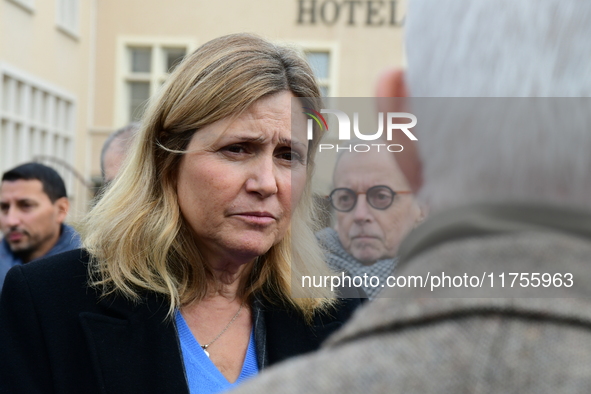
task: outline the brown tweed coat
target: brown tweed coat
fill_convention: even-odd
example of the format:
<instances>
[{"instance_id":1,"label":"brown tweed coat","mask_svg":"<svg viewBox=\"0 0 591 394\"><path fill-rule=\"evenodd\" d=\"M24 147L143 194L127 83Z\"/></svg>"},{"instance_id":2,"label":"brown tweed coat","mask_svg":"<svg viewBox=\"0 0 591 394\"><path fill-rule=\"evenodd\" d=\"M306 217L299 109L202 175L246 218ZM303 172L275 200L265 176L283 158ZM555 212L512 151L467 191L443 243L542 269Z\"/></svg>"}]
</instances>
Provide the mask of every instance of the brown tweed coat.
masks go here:
<instances>
[{"instance_id":1,"label":"brown tweed coat","mask_svg":"<svg viewBox=\"0 0 591 394\"><path fill-rule=\"evenodd\" d=\"M435 216L409 236L401 250L401 266L395 275L431 275L494 272L496 276L502 272L544 273L572 272L575 285L556 289L527 287L501 288L499 281L494 289L449 289L431 293L430 288L408 289L390 289L383 293L391 298L378 299L358 311L347 325L331 337L319 352L297 358L269 369L236 391L240 393L278 392L289 393L580 393L591 392L591 213L546 206L470 206Z\"/></svg>"}]
</instances>

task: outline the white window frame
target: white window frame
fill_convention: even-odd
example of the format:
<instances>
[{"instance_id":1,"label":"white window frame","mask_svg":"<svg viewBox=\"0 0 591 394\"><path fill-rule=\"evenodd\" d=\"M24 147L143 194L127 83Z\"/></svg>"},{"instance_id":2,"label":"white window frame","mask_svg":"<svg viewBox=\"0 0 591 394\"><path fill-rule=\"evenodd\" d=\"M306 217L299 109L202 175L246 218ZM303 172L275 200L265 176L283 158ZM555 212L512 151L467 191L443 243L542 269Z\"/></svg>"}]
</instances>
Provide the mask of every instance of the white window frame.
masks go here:
<instances>
[{"instance_id":1,"label":"white window frame","mask_svg":"<svg viewBox=\"0 0 591 394\"><path fill-rule=\"evenodd\" d=\"M127 36L118 38L117 47L116 74L114 118L115 123L114 127L122 127L130 122L128 110L129 108L129 96L126 83L136 81L150 82L150 97L154 96L157 92L161 84L168 76L167 70L163 70L160 68L163 63L162 53L162 48L185 47L187 56L196 49L196 44L194 38L182 37L144 37ZM130 70L129 55L128 48L133 47L152 47L151 62L152 68L150 73L132 73Z\"/></svg>"},{"instance_id":2,"label":"white window frame","mask_svg":"<svg viewBox=\"0 0 591 394\"><path fill-rule=\"evenodd\" d=\"M10 2L18 6L27 12L31 14L35 12L35 0L7 0Z\"/></svg>"},{"instance_id":3,"label":"white window frame","mask_svg":"<svg viewBox=\"0 0 591 394\"><path fill-rule=\"evenodd\" d=\"M305 56L305 52L328 52L329 56L329 77L326 79L318 79L318 85L328 87L328 97L338 97L339 91L338 80L339 82L339 74L340 50L338 42L326 41L297 41L293 43L298 47L301 54Z\"/></svg>"},{"instance_id":4,"label":"white window frame","mask_svg":"<svg viewBox=\"0 0 591 394\"><path fill-rule=\"evenodd\" d=\"M56 0L56 25L58 29L67 35L75 39L79 39L80 13L80 0ZM69 5L74 5L73 14L74 18L72 22L63 19L62 8Z\"/></svg>"},{"instance_id":5,"label":"white window frame","mask_svg":"<svg viewBox=\"0 0 591 394\"><path fill-rule=\"evenodd\" d=\"M73 166L76 120L77 101L75 95L5 63L0 62L0 173L17 165L31 160L36 156L49 156L58 157ZM73 190L71 185L67 185L68 190ZM5 96L11 98L4 103ZM16 91L20 84L20 93ZM17 105L21 109L16 111Z\"/></svg>"}]
</instances>

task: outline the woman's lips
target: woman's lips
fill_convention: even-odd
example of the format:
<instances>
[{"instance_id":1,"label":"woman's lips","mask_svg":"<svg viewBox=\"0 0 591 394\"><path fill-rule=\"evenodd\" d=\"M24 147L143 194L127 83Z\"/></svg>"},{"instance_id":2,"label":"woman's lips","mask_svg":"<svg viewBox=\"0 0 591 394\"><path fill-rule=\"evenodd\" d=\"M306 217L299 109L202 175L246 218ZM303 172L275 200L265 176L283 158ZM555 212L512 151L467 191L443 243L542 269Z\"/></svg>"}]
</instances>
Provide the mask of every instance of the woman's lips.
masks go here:
<instances>
[{"instance_id":1,"label":"woman's lips","mask_svg":"<svg viewBox=\"0 0 591 394\"><path fill-rule=\"evenodd\" d=\"M258 225L267 225L271 224L276 221L275 216L268 212L240 212L242 213L233 214L232 216L236 217L248 223Z\"/></svg>"}]
</instances>

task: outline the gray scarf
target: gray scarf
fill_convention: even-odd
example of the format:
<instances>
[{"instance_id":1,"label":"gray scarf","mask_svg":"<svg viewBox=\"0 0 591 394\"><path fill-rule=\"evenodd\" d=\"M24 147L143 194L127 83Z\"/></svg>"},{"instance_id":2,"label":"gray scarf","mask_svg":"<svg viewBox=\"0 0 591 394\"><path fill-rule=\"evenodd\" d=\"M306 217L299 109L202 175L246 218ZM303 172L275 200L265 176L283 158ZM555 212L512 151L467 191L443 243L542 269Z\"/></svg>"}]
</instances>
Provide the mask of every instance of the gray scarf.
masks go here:
<instances>
[{"instance_id":1,"label":"gray scarf","mask_svg":"<svg viewBox=\"0 0 591 394\"><path fill-rule=\"evenodd\" d=\"M352 277L358 276L362 277L366 273L368 277L375 276L380 277L380 285L377 287L362 287L370 300L376 298L380 291L384 289L380 286L386 283L387 277L392 274L398 260L397 258L380 260L369 266L364 265L344 249L335 230L331 228L326 228L316 233L317 238L325 251L326 261L330 267L339 272L344 272Z\"/></svg>"}]
</instances>

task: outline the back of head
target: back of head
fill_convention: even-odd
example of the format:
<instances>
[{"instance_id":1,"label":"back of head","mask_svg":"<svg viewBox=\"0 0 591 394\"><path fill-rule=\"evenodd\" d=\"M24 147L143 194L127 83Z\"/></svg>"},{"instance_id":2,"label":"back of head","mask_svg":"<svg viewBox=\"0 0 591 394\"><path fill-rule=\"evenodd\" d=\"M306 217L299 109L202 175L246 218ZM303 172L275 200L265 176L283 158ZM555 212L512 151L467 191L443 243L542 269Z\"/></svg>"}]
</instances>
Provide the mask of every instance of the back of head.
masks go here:
<instances>
[{"instance_id":1,"label":"back of head","mask_svg":"<svg viewBox=\"0 0 591 394\"><path fill-rule=\"evenodd\" d=\"M101 173L105 181L108 182L112 181L118 172L119 169L128 152L137 132L141 125L137 122L133 122L117 130L110 135L104 143L101 151L100 160Z\"/></svg>"},{"instance_id":2,"label":"back of head","mask_svg":"<svg viewBox=\"0 0 591 394\"><path fill-rule=\"evenodd\" d=\"M573 206L591 206L591 156L587 153L591 142L591 112L584 97L591 96L591 64L586 57L591 51L591 3L569 0L478 1L464 0L445 2L430 0L410 0L407 18L406 39L408 62L406 80L411 97L437 97L438 104L421 105L417 98L418 107L431 108L430 113L422 117L417 113L420 130L419 153L423 167L423 186L420 196L435 210L472 202L503 202L512 201L554 203ZM481 99L469 99L460 97L485 97Z\"/></svg>"},{"instance_id":3,"label":"back of head","mask_svg":"<svg viewBox=\"0 0 591 394\"><path fill-rule=\"evenodd\" d=\"M591 31L591 3L574 0L508 0L486 1L458 0L443 2L435 0L410 0L405 30L408 65L407 80L411 94L417 97L591 97L591 64L588 59Z\"/></svg>"},{"instance_id":4,"label":"back of head","mask_svg":"<svg viewBox=\"0 0 591 394\"><path fill-rule=\"evenodd\" d=\"M52 203L58 199L63 197L67 197L65 185L63 180L59 174L52 168L39 163L32 162L20 165L4 173L2 177L2 181L33 180L39 180L42 184L44 193L47 195Z\"/></svg>"}]
</instances>

